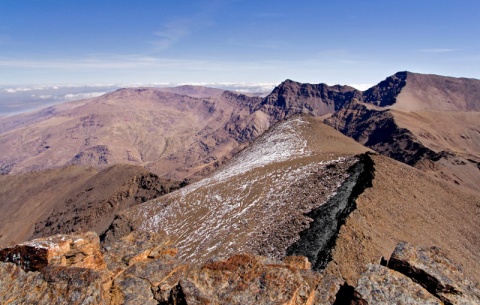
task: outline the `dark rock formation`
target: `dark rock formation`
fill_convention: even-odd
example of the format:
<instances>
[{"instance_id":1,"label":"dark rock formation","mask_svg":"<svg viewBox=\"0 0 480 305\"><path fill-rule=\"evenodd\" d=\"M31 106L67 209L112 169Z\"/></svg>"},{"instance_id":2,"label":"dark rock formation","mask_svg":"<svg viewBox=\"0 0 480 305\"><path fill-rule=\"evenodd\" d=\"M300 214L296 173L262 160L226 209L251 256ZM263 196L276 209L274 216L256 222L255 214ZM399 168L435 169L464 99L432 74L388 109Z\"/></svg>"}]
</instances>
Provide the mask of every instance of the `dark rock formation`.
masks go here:
<instances>
[{"instance_id":1,"label":"dark rock formation","mask_svg":"<svg viewBox=\"0 0 480 305\"><path fill-rule=\"evenodd\" d=\"M368 153L359 156L359 161L348 169L350 176L346 179L333 197L329 201L318 208L313 210L306 215L314 220L308 228L300 233L300 239L286 250L288 255L303 255L307 257L312 264L314 270L324 269L331 259L331 252L335 245L336 238L341 227L350 213L355 209L355 199L362 193L366 187L371 187L374 174L374 166L373 161Z\"/></svg>"},{"instance_id":2,"label":"dark rock formation","mask_svg":"<svg viewBox=\"0 0 480 305\"><path fill-rule=\"evenodd\" d=\"M370 109L356 101L352 101L325 121L329 125L362 144L382 154L409 165L414 165L421 160L425 158L433 158L436 153L422 144L409 130L398 126L391 112L387 110L382 110Z\"/></svg>"},{"instance_id":3,"label":"dark rock formation","mask_svg":"<svg viewBox=\"0 0 480 305\"><path fill-rule=\"evenodd\" d=\"M411 304L480 304L480 290L478 284L466 279L461 266L451 261L442 250L436 247L425 248L413 246L405 242L399 242L396 247L386 267L379 265L368 265L367 269L359 280L355 290L357 296L370 304L391 304L396 303Z\"/></svg>"},{"instance_id":4,"label":"dark rock formation","mask_svg":"<svg viewBox=\"0 0 480 305\"><path fill-rule=\"evenodd\" d=\"M375 86L371 87L363 93L363 101L382 107L391 105L395 103L398 95L406 84L407 72L399 72L389 77Z\"/></svg>"},{"instance_id":5,"label":"dark rock formation","mask_svg":"<svg viewBox=\"0 0 480 305\"><path fill-rule=\"evenodd\" d=\"M272 91L262 102L257 109L269 114L272 122L277 122L297 114L307 114L319 116L334 112L342 108L344 104L355 97L360 99L361 93L357 90L348 86L343 86L337 85L333 86L329 86L325 84L304 84L296 82L290 80L286 80Z\"/></svg>"}]
</instances>

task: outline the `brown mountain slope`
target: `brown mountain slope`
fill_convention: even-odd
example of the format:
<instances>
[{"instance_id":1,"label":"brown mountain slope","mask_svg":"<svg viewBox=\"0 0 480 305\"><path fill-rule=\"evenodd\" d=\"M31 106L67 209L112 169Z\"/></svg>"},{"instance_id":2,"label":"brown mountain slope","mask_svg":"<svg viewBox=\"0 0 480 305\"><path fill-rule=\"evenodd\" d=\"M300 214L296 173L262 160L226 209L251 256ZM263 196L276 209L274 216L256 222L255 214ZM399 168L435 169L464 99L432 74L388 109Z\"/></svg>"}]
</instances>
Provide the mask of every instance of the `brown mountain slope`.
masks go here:
<instances>
[{"instance_id":1,"label":"brown mountain slope","mask_svg":"<svg viewBox=\"0 0 480 305\"><path fill-rule=\"evenodd\" d=\"M431 75L425 75L406 72L400 72L364 92L362 99L353 99L326 121L330 125L363 144L383 154L426 171L433 172L437 177L475 189L480 185L480 80L463 79Z\"/></svg>"},{"instance_id":2,"label":"brown mountain slope","mask_svg":"<svg viewBox=\"0 0 480 305\"><path fill-rule=\"evenodd\" d=\"M234 117L246 117L250 114L249 103L253 103L261 99L226 92L221 94L216 90L203 90L188 88L200 95L214 93L212 98L197 98L156 89L122 89L98 98L50 107L49 111L44 110L37 113L10 118L5 124L10 123L13 119L17 120L15 128L0 134L0 144L2 148L1 167L4 173L9 172L14 173L52 168L72 164L86 165L101 168L107 165L122 163L143 166L160 175L168 174L173 177L182 178L222 161L234 151L242 148L244 144L237 136L234 130L226 130L225 125ZM175 89L183 92L185 88ZM258 123L253 119L253 124Z\"/></svg>"},{"instance_id":3,"label":"brown mountain slope","mask_svg":"<svg viewBox=\"0 0 480 305\"><path fill-rule=\"evenodd\" d=\"M480 248L480 193L445 182L419 170L382 156L372 156L375 163L375 177L372 187L365 190L357 199L357 209L352 212L342 228L333 253L333 260L326 270L341 275L354 284L360 273L364 271L366 263L377 263L382 256L388 258L399 240L430 246L437 246L445 250L452 259L463 264L465 268L465 273L475 280L480 282L480 271L478 259Z\"/></svg>"},{"instance_id":4,"label":"brown mountain slope","mask_svg":"<svg viewBox=\"0 0 480 305\"><path fill-rule=\"evenodd\" d=\"M105 188L105 196L97 193L94 205L89 198L92 193L84 190L91 188L99 190L97 183L105 183L111 170L103 171L98 175L84 177L92 186L87 187L78 180L69 185L71 179L68 170L59 169L66 165L94 166L98 170L103 170L113 164L139 165L165 177L172 177L177 179L202 177L246 146L277 121L304 112L317 115L322 115L340 107L344 102L343 92L356 91L349 87L303 84L287 81L276 88L272 96L264 100L215 89L189 86L160 89L143 88L137 89L122 89L98 98L58 105L39 111L6 118L0 122L3 129L0 135L0 165L2 173L14 174L36 171L29 179L28 188L21 182L23 178L12 177L0 200L9 210L4 214L31 215L31 202L48 200L38 208L35 217L25 219L24 228L17 236L9 236L6 241L22 241L33 233L37 236L86 229L93 229L100 233L110 222L112 213L131 205L123 202L120 207L109 207L109 199L125 192L116 188L122 179L113 179ZM9 197L12 189L30 195L23 197ZM59 183L44 188L49 191L44 193L43 187L49 178ZM277 99L285 102L283 106L273 105ZM6 219L5 224L5 237L15 230L9 232ZM55 168L59 171L42 173L48 168ZM130 179L128 175L121 173L120 177ZM57 201L51 202L53 195L57 196ZM17 222L14 216L10 221Z\"/></svg>"},{"instance_id":5,"label":"brown mountain slope","mask_svg":"<svg viewBox=\"0 0 480 305\"><path fill-rule=\"evenodd\" d=\"M164 194L179 187L181 183L164 180L138 166L116 165L99 172L95 169L76 166L22 174L0 176L0 235L0 246L24 241L32 237L46 236L59 233L66 233L89 230L93 230L100 234L109 226L115 213L134 205L144 202Z\"/></svg>"},{"instance_id":6,"label":"brown mountain slope","mask_svg":"<svg viewBox=\"0 0 480 305\"><path fill-rule=\"evenodd\" d=\"M435 75L413 73L409 72L400 72L395 75L405 74L406 85L399 93L396 101L392 108L405 111L433 110L440 111L480 111L480 104L479 100L480 94L480 81L476 79L458 78Z\"/></svg>"},{"instance_id":7,"label":"brown mountain slope","mask_svg":"<svg viewBox=\"0 0 480 305\"><path fill-rule=\"evenodd\" d=\"M2 173L15 173L59 167L71 164L85 165L102 168L108 165L122 163L142 166L159 175L177 179L201 177L245 147L250 142L278 121L303 113L318 115L329 114L343 106L352 97L360 93L349 86L335 86L302 84L287 80L281 84L266 98L252 97L222 90L192 86L157 89L149 88L121 89L98 98L57 105L37 112L0 119L0 143L1 147L0 168Z\"/></svg>"}]
</instances>

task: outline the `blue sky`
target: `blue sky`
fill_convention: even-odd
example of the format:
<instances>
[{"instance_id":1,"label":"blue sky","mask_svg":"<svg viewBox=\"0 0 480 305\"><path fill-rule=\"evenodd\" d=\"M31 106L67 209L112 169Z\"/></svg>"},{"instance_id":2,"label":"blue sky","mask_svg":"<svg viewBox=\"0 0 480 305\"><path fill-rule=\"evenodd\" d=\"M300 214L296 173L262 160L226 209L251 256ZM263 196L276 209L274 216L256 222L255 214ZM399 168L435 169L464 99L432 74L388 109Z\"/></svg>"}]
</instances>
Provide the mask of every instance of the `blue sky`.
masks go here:
<instances>
[{"instance_id":1,"label":"blue sky","mask_svg":"<svg viewBox=\"0 0 480 305\"><path fill-rule=\"evenodd\" d=\"M373 84L396 72L405 70L462 77L480 78L480 1L474 0L382 0L328 1L300 0L296 1L270 0L127 1L117 0L0 0L0 85L184 82L183 83L221 82L261 82L278 83L286 79L312 83Z\"/></svg>"}]
</instances>

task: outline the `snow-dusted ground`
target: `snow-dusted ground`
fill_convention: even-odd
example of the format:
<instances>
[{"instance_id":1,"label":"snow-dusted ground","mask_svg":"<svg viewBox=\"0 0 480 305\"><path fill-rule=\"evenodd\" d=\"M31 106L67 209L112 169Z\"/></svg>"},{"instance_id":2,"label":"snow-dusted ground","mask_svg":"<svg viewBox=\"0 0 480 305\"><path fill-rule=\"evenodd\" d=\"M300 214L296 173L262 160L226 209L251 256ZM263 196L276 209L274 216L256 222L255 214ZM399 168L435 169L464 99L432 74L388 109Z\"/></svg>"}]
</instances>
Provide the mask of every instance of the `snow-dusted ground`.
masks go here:
<instances>
[{"instance_id":1,"label":"snow-dusted ground","mask_svg":"<svg viewBox=\"0 0 480 305\"><path fill-rule=\"evenodd\" d=\"M300 162L313 153L308 148L308 143L300 131L308 124L301 117L279 125L262 137L253 145L240 154L222 169L211 176L176 192L170 194L157 201L141 206L138 211L144 220L140 229L150 231L164 230L175 242L175 246L179 248L179 257L194 262L202 263L213 256L223 256L231 253L244 251L255 252L256 245L268 243L266 239L282 225L293 217L302 218L305 213L329 199L344 180L346 174L333 177L323 174L322 196L317 196L309 202L297 202L296 198L300 196L307 198L308 194L298 194L304 188L297 186L303 181L321 173L328 164L346 162L345 158L328 161ZM299 232L295 232L287 238L292 239ZM281 249L272 249L272 253L278 253Z\"/></svg>"}]
</instances>

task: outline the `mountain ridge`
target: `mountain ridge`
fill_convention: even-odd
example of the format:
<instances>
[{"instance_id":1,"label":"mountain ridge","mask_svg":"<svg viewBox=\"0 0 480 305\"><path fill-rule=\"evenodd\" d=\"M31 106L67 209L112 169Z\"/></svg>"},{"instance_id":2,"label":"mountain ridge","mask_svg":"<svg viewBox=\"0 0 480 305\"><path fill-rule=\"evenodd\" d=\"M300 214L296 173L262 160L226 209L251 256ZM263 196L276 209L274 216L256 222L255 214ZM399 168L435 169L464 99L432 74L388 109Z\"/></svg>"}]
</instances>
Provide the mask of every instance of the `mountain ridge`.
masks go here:
<instances>
[{"instance_id":1,"label":"mountain ridge","mask_svg":"<svg viewBox=\"0 0 480 305\"><path fill-rule=\"evenodd\" d=\"M19 127L0 134L0 145L7 152L0 161L4 175L0 175L0 242L17 243L33 237L75 232L26 242L0 250L0 282L7 300L63 300L93 296L98 304L196 304L200 302L243 304L258 303L259 292L263 304L282 299L281 304L337 304L394 303L401 299L411 303L451 304L465 302L475 304L480 298L478 285L466 279L480 280L477 255L480 250L480 189L480 130L476 100L480 81L399 72L364 92L345 86L312 85L286 80L265 98L194 87L159 90L151 88L121 89L99 98L54 107L38 113L48 119L43 121L30 114L0 122L4 128ZM465 266L465 270L452 263L447 256ZM30 283L35 293L21 288ZM74 142L75 149L61 155ZM474 88L467 94L460 92L465 88ZM440 88L448 82L449 92ZM418 249L408 244L424 245Z\"/></svg>"}]
</instances>

